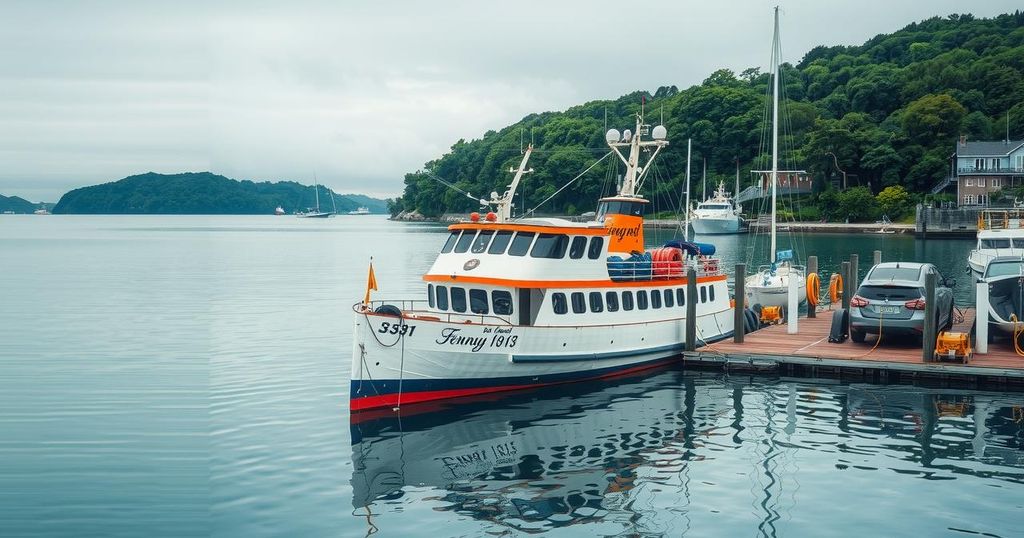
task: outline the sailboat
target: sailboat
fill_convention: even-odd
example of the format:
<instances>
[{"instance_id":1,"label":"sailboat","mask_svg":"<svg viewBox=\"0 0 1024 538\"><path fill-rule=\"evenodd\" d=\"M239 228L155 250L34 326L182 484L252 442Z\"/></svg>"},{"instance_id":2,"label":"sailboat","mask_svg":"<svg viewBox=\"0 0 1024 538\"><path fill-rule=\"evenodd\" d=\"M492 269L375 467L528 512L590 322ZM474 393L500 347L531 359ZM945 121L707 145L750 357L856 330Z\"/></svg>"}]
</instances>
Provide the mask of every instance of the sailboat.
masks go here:
<instances>
[{"instance_id":1,"label":"sailboat","mask_svg":"<svg viewBox=\"0 0 1024 538\"><path fill-rule=\"evenodd\" d=\"M770 241L770 263L759 266L758 271L745 280L746 299L751 306L759 304L763 306L786 306L788 302L788 290L791 280L797 279L798 302L805 302L807 292L804 284L806 277L806 268L795 264L793 250L778 251L777 246L777 190L779 179L778 146L779 132L779 67L781 63L781 52L779 29L778 6L774 14L774 26L772 60L772 168L770 172L771 210Z\"/></svg>"},{"instance_id":2,"label":"sailboat","mask_svg":"<svg viewBox=\"0 0 1024 538\"><path fill-rule=\"evenodd\" d=\"M327 218L333 216L335 213L329 212L321 211L319 205L319 189L318 184L315 179L314 186L316 198L316 204L315 208L308 208L304 211L297 211L296 216L300 218ZM333 193L332 195L332 204L333 202Z\"/></svg>"}]
</instances>

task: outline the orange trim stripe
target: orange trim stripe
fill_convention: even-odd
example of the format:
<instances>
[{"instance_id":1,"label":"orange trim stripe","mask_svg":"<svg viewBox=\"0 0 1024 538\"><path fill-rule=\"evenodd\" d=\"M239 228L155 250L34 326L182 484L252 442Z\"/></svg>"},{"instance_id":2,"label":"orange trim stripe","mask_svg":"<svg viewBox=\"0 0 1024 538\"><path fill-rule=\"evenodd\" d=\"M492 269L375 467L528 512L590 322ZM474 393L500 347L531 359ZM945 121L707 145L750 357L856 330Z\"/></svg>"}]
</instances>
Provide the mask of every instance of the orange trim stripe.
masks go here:
<instances>
[{"instance_id":1,"label":"orange trim stripe","mask_svg":"<svg viewBox=\"0 0 1024 538\"><path fill-rule=\"evenodd\" d=\"M429 275L423 275L423 280L427 282L448 282L491 285L522 288L613 288L646 287L677 286L686 285L687 278L635 281L589 280L522 280L499 278L458 275ZM698 277L698 283L721 281L727 280L726 275Z\"/></svg>"},{"instance_id":2,"label":"orange trim stripe","mask_svg":"<svg viewBox=\"0 0 1024 538\"><path fill-rule=\"evenodd\" d=\"M448 227L448 231L465 230L505 230L529 232L542 233L563 233L569 235L585 235L606 236L609 232L608 228L600 227L590 227L584 228L552 226L544 226L506 223L496 224L482 222L480 223L461 223L453 224Z\"/></svg>"}]
</instances>

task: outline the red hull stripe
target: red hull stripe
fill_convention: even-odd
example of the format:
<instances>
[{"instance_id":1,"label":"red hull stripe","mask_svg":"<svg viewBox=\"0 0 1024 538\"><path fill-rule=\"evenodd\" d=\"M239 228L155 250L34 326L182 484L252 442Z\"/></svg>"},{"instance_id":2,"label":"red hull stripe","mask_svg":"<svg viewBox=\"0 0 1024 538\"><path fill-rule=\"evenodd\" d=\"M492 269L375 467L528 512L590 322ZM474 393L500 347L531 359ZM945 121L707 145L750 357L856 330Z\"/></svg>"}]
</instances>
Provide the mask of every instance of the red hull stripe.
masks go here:
<instances>
[{"instance_id":1,"label":"red hull stripe","mask_svg":"<svg viewBox=\"0 0 1024 538\"><path fill-rule=\"evenodd\" d=\"M357 411L385 407L392 407L402 405L464 397L490 393L529 389L574 382L602 379L620 376L656 367L676 360L675 357L648 362L637 366L589 377L583 377L567 380L514 385L500 385L459 389L412 392L406 392L400 395L395 393L357 398L350 400L350 411Z\"/></svg>"}]
</instances>

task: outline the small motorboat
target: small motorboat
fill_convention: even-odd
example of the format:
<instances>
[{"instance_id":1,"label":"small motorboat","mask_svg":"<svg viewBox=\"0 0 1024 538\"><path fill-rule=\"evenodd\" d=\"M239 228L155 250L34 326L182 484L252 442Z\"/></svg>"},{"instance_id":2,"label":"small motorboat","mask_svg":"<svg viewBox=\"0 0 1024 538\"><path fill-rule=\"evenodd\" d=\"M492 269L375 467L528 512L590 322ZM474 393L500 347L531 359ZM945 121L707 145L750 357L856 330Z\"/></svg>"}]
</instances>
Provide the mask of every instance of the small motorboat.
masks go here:
<instances>
[{"instance_id":1,"label":"small motorboat","mask_svg":"<svg viewBox=\"0 0 1024 538\"><path fill-rule=\"evenodd\" d=\"M1024 256L1004 256L992 259L988 264L980 281L988 284L989 290L989 304L990 326L1005 334L1013 335L1016 328L1024 329Z\"/></svg>"}]
</instances>

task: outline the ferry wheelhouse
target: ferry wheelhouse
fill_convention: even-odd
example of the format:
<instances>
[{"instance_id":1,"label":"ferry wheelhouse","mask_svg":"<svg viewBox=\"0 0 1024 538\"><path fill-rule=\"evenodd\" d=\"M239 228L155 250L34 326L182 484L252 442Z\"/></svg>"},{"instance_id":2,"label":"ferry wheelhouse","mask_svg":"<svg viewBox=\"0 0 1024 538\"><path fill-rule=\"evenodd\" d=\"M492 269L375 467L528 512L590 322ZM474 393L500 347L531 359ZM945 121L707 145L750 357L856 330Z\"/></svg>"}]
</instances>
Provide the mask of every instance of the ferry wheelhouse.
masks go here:
<instances>
[{"instance_id":1,"label":"ferry wheelhouse","mask_svg":"<svg viewBox=\"0 0 1024 538\"><path fill-rule=\"evenodd\" d=\"M1011 209L998 209L982 210L978 217L977 247L969 253L968 262L971 271L976 280L982 278L990 261L998 257L1024 257L1024 209L1015 208Z\"/></svg>"},{"instance_id":2,"label":"ferry wheelhouse","mask_svg":"<svg viewBox=\"0 0 1024 538\"><path fill-rule=\"evenodd\" d=\"M683 241L645 251L643 217L648 201L635 193L652 161L667 143L665 127L645 125L638 114L636 135L611 129L605 138L627 169L618 195L600 199L594 222L578 222L554 218L510 219L511 201L533 148L528 148L512 182L503 195L491 194L496 211L453 225L431 269L422 277L426 284L425 297L395 301L364 301L354 305L354 336L351 378L351 407L354 411L620 375L674 360L685 345L686 301L696 302L698 344L709 343L733 334L733 317L727 281L711 251ZM697 269L697 295L687 296L687 267ZM640 154L653 150L642 167Z\"/></svg>"}]
</instances>

